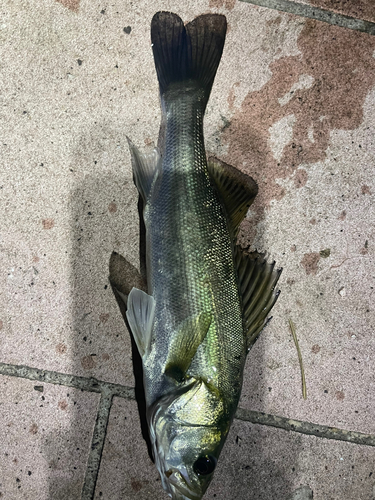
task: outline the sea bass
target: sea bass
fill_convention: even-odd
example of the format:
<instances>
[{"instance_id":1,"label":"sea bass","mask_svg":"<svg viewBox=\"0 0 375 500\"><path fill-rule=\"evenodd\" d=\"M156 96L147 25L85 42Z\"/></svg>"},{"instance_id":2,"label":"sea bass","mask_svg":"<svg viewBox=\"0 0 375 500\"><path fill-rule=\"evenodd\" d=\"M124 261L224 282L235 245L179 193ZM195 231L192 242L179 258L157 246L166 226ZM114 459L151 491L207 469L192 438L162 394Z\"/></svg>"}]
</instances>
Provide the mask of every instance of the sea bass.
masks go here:
<instances>
[{"instance_id":1,"label":"sea bass","mask_svg":"<svg viewBox=\"0 0 375 500\"><path fill-rule=\"evenodd\" d=\"M159 83L165 135L162 150L145 156L130 142L134 181L143 200L143 215L146 231L147 293L136 288L132 289L127 299L127 319L142 360L148 424L155 462L161 477L163 487L174 500L198 500L202 498L211 480L240 398L245 360L248 351L267 321L267 316L279 295L275 287L281 271L277 270L260 255L246 255L236 244L238 228L257 192L255 181L223 162L206 160L203 136L203 118L224 45L227 24L225 16L216 14L201 15L185 26L177 14L159 11L151 20L151 38L155 64Z\"/></svg>"}]
</instances>

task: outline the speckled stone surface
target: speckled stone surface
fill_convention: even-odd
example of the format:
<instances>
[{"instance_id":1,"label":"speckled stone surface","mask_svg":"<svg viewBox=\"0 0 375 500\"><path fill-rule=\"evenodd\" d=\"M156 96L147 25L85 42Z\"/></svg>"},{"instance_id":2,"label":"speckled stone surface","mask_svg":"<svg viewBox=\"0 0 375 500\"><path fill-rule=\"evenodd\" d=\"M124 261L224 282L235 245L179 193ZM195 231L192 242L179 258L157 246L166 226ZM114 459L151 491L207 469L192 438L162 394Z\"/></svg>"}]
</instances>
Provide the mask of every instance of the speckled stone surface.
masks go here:
<instances>
[{"instance_id":1,"label":"speckled stone surface","mask_svg":"<svg viewBox=\"0 0 375 500\"><path fill-rule=\"evenodd\" d=\"M372 498L374 479L374 448L368 447L352 446L348 443L330 442L310 436L296 435L282 430L270 429L237 421L235 421L229 435L217 473L207 498L228 499L245 498L249 500L283 499L289 500L301 486L306 486L314 491L314 500L335 500L340 498L362 500Z\"/></svg>"},{"instance_id":2,"label":"speckled stone surface","mask_svg":"<svg viewBox=\"0 0 375 500\"><path fill-rule=\"evenodd\" d=\"M314 500L346 499L367 500L373 498L375 452L374 448L324 440L310 436L297 435L281 430L267 428L239 421L235 421L230 432L212 483L204 498L220 500L231 499L261 500L278 499L290 500L294 499L307 500L309 490L314 492ZM108 427L107 440L103 454L103 462L99 475L95 496L95 500L150 499L165 500L169 497L163 493L159 479L147 454L147 447L138 434L139 421L136 403L117 400L114 405Z\"/></svg>"},{"instance_id":3,"label":"speckled stone surface","mask_svg":"<svg viewBox=\"0 0 375 500\"><path fill-rule=\"evenodd\" d=\"M125 498L131 500L152 498L156 500L161 500L168 498L163 491L159 474L149 456L146 443L143 439L140 430L140 422L137 404L133 401L127 401L115 397L113 404L107 430L107 437L103 451L102 460L97 482L94 499L99 500L104 499L119 500Z\"/></svg>"},{"instance_id":4,"label":"speckled stone surface","mask_svg":"<svg viewBox=\"0 0 375 500\"><path fill-rule=\"evenodd\" d=\"M258 180L260 195L243 226L242 243L269 252L284 269L280 282L282 293L273 313L274 320L248 358L242 404L257 409L365 432L374 432L371 395L374 389L373 362L375 317L371 299L373 291L374 239L373 179L375 122L372 111L375 102L374 83L374 37L308 20L296 41L301 54L276 60L272 66L272 77L260 92L250 92L235 111L232 126L225 131L229 144L226 159L233 158ZM300 379L297 356L288 325L289 317L294 321L303 354L308 388L308 401L301 400ZM348 59L342 49L353 46L354 60Z\"/></svg>"},{"instance_id":5,"label":"speckled stone surface","mask_svg":"<svg viewBox=\"0 0 375 500\"><path fill-rule=\"evenodd\" d=\"M98 398L96 394L84 393L72 388L68 388L11 377L0 376L0 413L1 417L0 434L1 449L0 454L0 498L7 500L72 500L80 497L95 418L96 409ZM84 413L85 419L81 418Z\"/></svg>"},{"instance_id":6,"label":"speckled stone surface","mask_svg":"<svg viewBox=\"0 0 375 500\"><path fill-rule=\"evenodd\" d=\"M241 228L240 243L269 253L284 270L280 281L281 295L273 311L273 319L247 358L241 407L366 433L375 433L374 420L374 238L375 36L232 0L129 2L6 0L1 7L0 147L2 163L0 179L0 362L33 367L134 386L131 342L108 281L110 255L114 250L138 267L138 195L133 183L126 135L145 151L157 142L160 116L158 88L150 44L150 20L157 10L171 10L187 21L206 11L226 14L229 28L223 56L207 109L205 135L207 151L256 178L260 192ZM236 422L220 463L220 468L207 498L275 498L288 500L300 486L311 486L318 500L371 499L373 449L293 434L274 429ZM48 436L59 436L62 415L65 429L85 427L79 435L83 441L76 471L69 473L75 448L58 437L57 446L64 456L61 489L69 478L73 499L82 484L90 435L95 421L97 396L77 392L80 412L59 409L58 402L76 390L52 386L47 390L55 402L46 408L38 406L41 395L32 388L39 383L3 378L10 388L3 401L17 432L5 431L6 445L16 450L21 444L16 433L23 432L22 448L32 450L38 437L27 430L42 419ZM149 462L133 402L114 401L95 498L121 499L121 494L164 499L154 466ZM34 472L26 463L13 465L0 481L7 489L7 499L57 498L50 489L57 481L46 466L57 453L48 449ZM372 2L316 2L311 4L374 21ZM297 354L287 320L294 321L306 372L307 400L303 400ZM13 402L20 392L27 416ZM23 484L30 486L30 496L23 496ZM132 423L124 422L127 412Z\"/></svg>"}]
</instances>

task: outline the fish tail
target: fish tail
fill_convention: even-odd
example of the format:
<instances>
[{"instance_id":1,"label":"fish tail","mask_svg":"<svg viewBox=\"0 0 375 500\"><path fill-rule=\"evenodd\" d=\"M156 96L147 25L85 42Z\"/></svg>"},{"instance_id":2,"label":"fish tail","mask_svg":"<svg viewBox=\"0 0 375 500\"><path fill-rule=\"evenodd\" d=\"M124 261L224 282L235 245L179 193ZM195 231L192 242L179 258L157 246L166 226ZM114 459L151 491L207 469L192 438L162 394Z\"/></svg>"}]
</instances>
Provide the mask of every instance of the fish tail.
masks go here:
<instances>
[{"instance_id":1,"label":"fish tail","mask_svg":"<svg viewBox=\"0 0 375 500\"><path fill-rule=\"evenodd\" d=\"M202 103L205 109L210 94L217 69L219 65L224 45L227 26L225 15L207 14L199 16L185 26L180 17L173 13L161 11L155 14L151 24L151 38L156 69L162 98L167 91L175 84L175 88L180 89L194 85L203 91Z\"/></svg>"}]
</instances>

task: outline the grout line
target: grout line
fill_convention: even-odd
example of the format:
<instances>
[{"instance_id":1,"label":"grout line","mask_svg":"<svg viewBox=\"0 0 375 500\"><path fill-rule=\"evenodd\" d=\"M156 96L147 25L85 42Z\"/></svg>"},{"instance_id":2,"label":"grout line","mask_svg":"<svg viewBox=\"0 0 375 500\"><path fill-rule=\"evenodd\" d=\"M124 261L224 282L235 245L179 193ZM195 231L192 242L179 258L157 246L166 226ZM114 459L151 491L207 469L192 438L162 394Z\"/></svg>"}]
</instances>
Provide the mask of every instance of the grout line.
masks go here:
<instances>
[{"instance_id":1,"label":"grout line","mask_svg":"<svg viewBox=\"0 0 375 500\"><path fill-rule=\"evenodd\" d=\"M237 419L257 424L279 428L288 431L292 431L308 435L313 435L317 437L348 442L361 445L375 446L375 436L359 432L346 430L308 422L291 419L284 417L238 408L235 417Z\"/></svg>"},{"instance_id":2,"label":"grout line","mask_svg":"<svg viewBox=\"0 0 375 500\"><path fill-rule=\"evenodd\" d=\"M90 392L101 393L102 397L99 407L98 418L100 418L100 411L110 411L111 402L107 403L108 407L104 405L104 400L110 400L115 396L131 400L135 399L134 389L130 387L119 385L98 380L94 378L88 378L51 371L37 369L22 365L16 365L0 363L0 375L12 376L49 383L57 384L72 387ZM235 417L240 420L247 421L251 423L279 428L286 430L328 439L344 441L360 445L375 446L375 435L366 434L364 433L336 428L288 418L240 408L238 408ZM97 429L98 424L98 419L97 421L95 429Z\"/></svg>"},{"instance_id":3,"label":"grout line","mask_svg":"<svg viewBox=\"0 0 375 500\"><path fill-rule=\"evenodd\" d=\"M240 0L240 1L252 4L257 6L264 7L293 14L304 17L314 19L334 25L358 31L367 33L371 35L375 35L375 23L355 18L316 7L305 4L301 4L290 0Z\"/></svg>"},{"instance_id":4,"label":"grout line","mask_svg":"<svg viewBox=\"0 0 375 500\"><path fill-rule=\"evenodd\" d=\"M134 388L130 387L98 380L92 376L91 378L78 376L34 368L23 365L15 365L3 363L0 362L0 375L12 376L49 383L72 387L90 392L100 393L104 392L127 399L135 399Z\"/></svg>"},{"instance_id":5,"label":"grout line","mask_svg":"<svg viewBox=\"0 0 375 500\"><path fill-rule=\"evenodd\" d=\"M84 391L97 393L101 393L92 439L81 496L81 500L93 500L95 493L95 489L100 466L101 458L106 436L106 432L113 396L118 396L127 399L135 399L134 389L129 387L97 380L93 377L89 378L66 374L58 372L43 370L22 365L15 365L0 363L0 375L13 376L37 381L71 387Z\"/></svg>"},{"instance_id":6,"label":"grout line","mask_svg":"<svg viewBox=\"0 0 375 500\"><path fill-rule=\"evenodd\" d=\"M92 438L92 440L86 471L84 483L82 491L81 500L92 500L94 497L96 484L100 466L103 448L105 443L106 433L113 396L111 392L102 392L100 400L96 421Z\"/></svg>"}]
</instances>

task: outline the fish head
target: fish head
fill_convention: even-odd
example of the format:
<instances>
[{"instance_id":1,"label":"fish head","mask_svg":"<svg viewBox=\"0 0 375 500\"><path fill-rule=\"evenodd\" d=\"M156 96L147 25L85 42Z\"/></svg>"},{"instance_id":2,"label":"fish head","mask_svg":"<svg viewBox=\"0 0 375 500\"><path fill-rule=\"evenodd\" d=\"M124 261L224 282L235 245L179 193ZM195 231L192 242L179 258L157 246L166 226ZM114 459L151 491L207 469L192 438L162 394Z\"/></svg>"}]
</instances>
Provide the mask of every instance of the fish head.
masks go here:
<instances>
[{"instance_id":1,"label":"fish head","mask_svg":"<svg viewBox=\"0 0 375 500\"><path fill-rule=\"evenodd\" d=\"M229 429L230 419L225 414L224 405L217 390L202 380L190 379L187 385L159 399L154 405L150 414L149 421L150 434L153 447L154 459L162 480L163 487L174 500L200 500L212 479L217 461Z\"/></svg>"}]
</instances>

